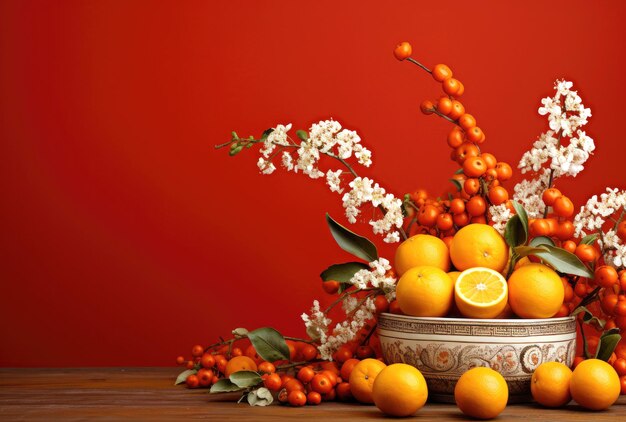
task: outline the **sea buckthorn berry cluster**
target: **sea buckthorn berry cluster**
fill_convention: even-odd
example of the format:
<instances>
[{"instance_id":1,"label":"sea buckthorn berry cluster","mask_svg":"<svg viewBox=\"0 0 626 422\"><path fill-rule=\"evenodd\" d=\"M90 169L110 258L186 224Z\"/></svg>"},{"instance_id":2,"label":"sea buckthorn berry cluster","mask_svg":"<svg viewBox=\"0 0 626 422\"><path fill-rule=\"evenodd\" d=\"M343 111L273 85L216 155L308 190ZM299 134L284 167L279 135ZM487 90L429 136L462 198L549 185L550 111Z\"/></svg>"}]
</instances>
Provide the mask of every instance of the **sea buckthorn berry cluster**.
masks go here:
<instances>
[{"instance_id":1,"label":"sea buckthorn berry cluster","mask_svg":"<svg viewBox=\"0 0 626 422\"><path fill-rule=\"evenodd\" d=\"M429 233L443 238L453 236L458 229L472 223L487 223L489 219L489 206L504 204L512 210L509 200L509 191L501 184L512 177L512 167L507 163L498 161L494 155L480 150L486 138L484 131L478 126L476 117L466 111L465 107L459 100L465 90L463 83L453 75L453 71L445 64L438 64L431 70L408 56L401 59L407 59L430 73L435 81L441 83L444 95L435 100L424 100L420 106L421 111L428 115L435 114L454 124L447 136L447 143L451 150L450 158L461 167L452 178L457 190L446 199L432 199L422 190L409 195L409 199L405 201L405 210L408 217L416 220L411 222L409 235L420 233Z\"/></svg>"}]
</instances>

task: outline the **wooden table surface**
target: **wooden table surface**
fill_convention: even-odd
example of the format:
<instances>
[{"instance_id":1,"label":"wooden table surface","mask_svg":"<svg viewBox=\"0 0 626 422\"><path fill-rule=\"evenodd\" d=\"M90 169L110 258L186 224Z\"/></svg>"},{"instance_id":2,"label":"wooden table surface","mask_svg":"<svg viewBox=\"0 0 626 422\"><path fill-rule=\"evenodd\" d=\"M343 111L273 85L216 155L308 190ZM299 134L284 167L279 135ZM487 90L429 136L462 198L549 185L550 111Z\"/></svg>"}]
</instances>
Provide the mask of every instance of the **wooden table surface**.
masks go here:
<instances>
[{"instance_id":1,"label":"wooden table surface","mask_svg":"<svg viewBox=\"0 0 626 422\"><path fill-rule=\"evenodd\" d=\"M195 419L256 421L295 420L337 420L388 419L373 406L339 403L323 403L318 406L307 406L298 408L276 405L265 407L251 407L246 403L238 404L232 401L225 401L223 396L210 395L204 390L192 390L172 385L179 368L89 368L67 369L30 369L0 369L0 420L74 420L97 419L172 420ZM621 396L618 402L606 411L598 412L587 411L572 403L564 408L556 410L545 409L533 404L509 405L496 421L515 420L613 421L626 420L626 396ZM427 403L416 415L415 420L466 420L460 411L453 405Z\"/></svg>"}]
</instances>

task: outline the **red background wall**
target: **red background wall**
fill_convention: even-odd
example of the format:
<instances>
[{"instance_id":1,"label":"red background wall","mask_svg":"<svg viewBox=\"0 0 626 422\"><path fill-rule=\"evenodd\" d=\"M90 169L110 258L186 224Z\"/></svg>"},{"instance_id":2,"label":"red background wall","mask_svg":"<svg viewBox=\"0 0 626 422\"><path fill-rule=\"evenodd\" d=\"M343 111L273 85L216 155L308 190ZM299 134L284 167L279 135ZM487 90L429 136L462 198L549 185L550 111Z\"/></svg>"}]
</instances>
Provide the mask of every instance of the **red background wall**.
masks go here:
<instances>
[{"instance_id":1,"label":"red background wall","mask_svg":"<svg viewBox=\"0 0 626 422\"><path fill-rule=\"evenodd\" d=\"M551 95L554 78L570 78L594 114L587 129L597 144L596 155L578 178L558 183L579 204L608 184L625 189L623 141L625 6L620 2L431 2L397 1L373 7L356 2L222 1L218 2L96 1L35 2L5 1L0 3L0 181L2 193L0 251L0 366L169 365L196 342L207 343L239 326L250 328L266 325L297 335L304 333L298 316L309 308L313 298L322 296L318 275L327 265L349 258L333 244L323 218L326 210L343 222L340 198L319 182L283 172L261 177L256 167L257 151L248 151L233 159L212 146L227 141L231 130L258 136L265 128L291 121L297 129L330 117L357 131L374 153L374 166L365 172L399 195L422 186L439 194L454 168L444 139L449 127L439 119L419 114L420 101L439 96L439 89L429 76L412 65L396 62L391 52L398 41L411 41L415 56L429 66L444 61L466 85L465 104L487 134L485 149L514 164L548 123L536 113L541 97Z\"/></svg>"}]
</instances>

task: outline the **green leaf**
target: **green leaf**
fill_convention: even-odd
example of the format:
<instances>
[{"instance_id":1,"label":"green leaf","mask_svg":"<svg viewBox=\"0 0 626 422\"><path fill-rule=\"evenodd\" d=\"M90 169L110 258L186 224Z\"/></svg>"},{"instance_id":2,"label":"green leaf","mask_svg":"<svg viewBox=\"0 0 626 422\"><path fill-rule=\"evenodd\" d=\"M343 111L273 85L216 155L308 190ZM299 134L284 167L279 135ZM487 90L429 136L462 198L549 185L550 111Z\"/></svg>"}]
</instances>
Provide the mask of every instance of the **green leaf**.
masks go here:
<instances>
[{"instance_id":1,"label":"green leaf","mask_svg":"<svg viewBox=\"0 0 626 422\"><path fill-rule=\"evenodd\" d=\"M269 362L273 362L277 360L290 360L290 354L289 349L282 335L276 330L270 327L263 327L248 333L248 337L260 357Z\"/></svg>"},{"instance_id":2,"label":"green leaf","mask_svg":"<svg viewBox=\"0 0 626 422\"><path fill-rule=\"evenodd\" d=\"M247 396L248 403L252 406L265 406L270 405L273 401L273 395L266 387L262 387L257 389L250 392Z\"/></svg>"},{"instance_id":3,"label":"green leaf","mask_svg":"<svg viewBox=\"0 0 626 422\"><path fill-rule=\"evenodd\" d=\"M344 250L359 258L369 262L374 261L378 259L378 253L375 245L370 240L351 231L338 223L327 213L326 215L326 219L332 235L339 246Z\"/></svg>"},{"instance_id":4,"label":"green leaf","mask_svg":"<svg viewBox=\"0 0 626 422\"><path fill-rule=\"evenodd\" d=\"M529 246L534 247L532 246L547 245L553 246L555 245L552 239L548 237L544 236L538 236L534 238L529 242Z\"/></svg>"},{"instance_id":5,"label":"green leaf","mask_svg":"<svg viewBox=\"0 0 626 422\"><path fill-rule=\"evenodd\" d=\"M463 168L459 168L454 174L462 174L464 172Z\"/></svg>"},{"instance_id":6,"label":"green leaf","mask_svg":"<svg viewBox=\"0 0 626 422\"><path fill-rule=\"evenodd\" d=\"M567 274L576 275L584 277L593 278L594 274L590 269L583 264L577 256L561 248L549 245L542 245L537 248L542 250L537 252L531 254L538 257L553 267L557 271Z\"/></svg>"},{"instance_id":7,"label":"green leaf","mask_svg":"<svg viewBox=\"0 0 626 422\"><path fill-rule=\"evenodd\" d=\"M238 154L238 153L242 151L243 147L242 144L230 149L229 154L230 156L234 156Z\"/></svg>"},{"instance_id":8,"label":"green leaf","mask_svg":"<svg viewBox=\"0 0 626 422\"><path fill-rule=\"evenodd\" d=\"M526 232L528 232L528 217L526 212L522 205L515 201L511 201L512 204L516 212L516 215L518 215L524 227Z\"/></svg>"},{"instance_id":9,"label":"green leaf","mask_svg":"<svg viewBox=\"0 0 626 422\"><path fill-rule=\"evenodd\" d=\"M232 331L232 335L236 338L242 338L247 337L247 336L249 332L247 329L243 328L237 328L233 330Z\"/></svg>"},{"instance_id":10,"label":"green leaf","mask_svg":"<svg viewBox=\"0 0 626 422\"><path fill-rule=\"evenodd\" d=\"M621 336L618 329L614 329L606 332L601 335L599 342L596 358L605 361L609 360L617 345L621 339Z\"/></svg>"},{"instance_id":11,"label":"green leaf","mask_svg":"<svg viewBox=\"0 0 626 422\"><path fill-rule=\"evenodd\" d=\"M512 248L522 245L526 243L528 233L527 230L522 223L519 215L513 215L506 224L504 237L507 244Z\"/></svg>"},{"instance_id":12,"label":"green leaf","mask_svg":"<svg viewBox=\"0 0 626 422\"><path fill-rule=\"evenodd\" d=\"M539 247L523 246L519 246L514 248L514 251L518 256L520 258L530 255L532 255L538 252L544 251L546 250Z\"/></svg>"},{"instance_id":13,"label":"green leaf","mask_svg":"<svg viewBox=\"0 0 626 422\"><path fill-rule=\"evenodd\" d=\"M368 265L360 262L346 262L348 263L336 264L332 265L325 270L319 276L325 281L335 280L341 283L348 283L357 271L364 269L368 269L370 267Z\"/></svg>"},{"instance_id":14,"label":"green leaf","mask_svg":"<svg viewBox=\"0 0 626 422\"><path fill-rule=\"evenodd\" d=\"M600 329L604 329L605 321L597 317L590 311L584 306L579 306L570 314L573 316L583 313L582 321L587 324L591 324Z\"/></svg>"},{"instance_id":15,"label":"green leaf","mask_svg":"<svg viewBox=\"0 0 626 422\"><path fill-rule=\"evenodd\" d=\"M257 373L253 371L239 371L230 375L229 380L240 388L246 388L254 386L258 384L262 381L261 376Z\"/></svg>"},{"instance_id":16,"label":"green leaf","mask_svg":"<svg viewBox=\"0 0 626 422\"><path fill-rule=\"evenodd\" d=\"M211 393L215 393L230 392L243 390L228 379L219 379L216 383L212 385L209 392Z\"/></svg>"},{"instance_id":17,"label":"green leaf","mask_svg":"<svg viewBox=\"0 0 626 422\"><path fill-rule=\"evenodd\" d=\"M193 369L189 369L180 373L177 378L174 385L177 385L185 382L187 377L190 375L196 374L197 372L197 370Z\"/></svg>"},{"instance_id":18,"label":"green leaf","mask_svg":"<svg viewBox=\"0 0 626 422\"><path fill-rule=\"evenodd\" d=\"M297 130L296 133L297 137L301 139L302 141L306 141L308 138L308 134L306 131L302 130Z\"/></svg>"},{"instance_id":19,"label":"green leaf","mask_svg":"<svg viewBox=\"0 0 626 422\"><path fill-rule=\"evenodd\" d=\"M583 237L580 242L580 244L584 244L591 245L594 243L595 243L598 238L599 237L597 233L595 233Z\"/></svg>"},{"instance_id":20,"label":"green leaf","mask_svg":"<svg viewBox=\"0 0 626 422\"><path fill-rule=\"evenodd\" d=\"M451 183L452 182L454 184L458 191L461 191L463 187L459 180L453 179L449 179Z\"/></svg>"},{"instance_id":21,"label":"green leaf","mask_svg":"<svg viewBox=\"0 0 626 422\"><path fill-rule=\"evenodd\" d=\"M268 128L262 133L261 140L265 140L274 130L274 128Z\"/></svg>"},{"instance_id":22,"label":"green leaf","mask_svg":"<svg viewBox=\"0 0 626 422\"><path fill-rule=\"evenodd\" d=\"M514 201L510 201L515 209L516 213L507 223L505 230L505 240L510 247L516 247L525 244L528 238L528 219L527 214L522 205Z\"/></svg>"},{"instance_id":23,"label":"green leaf","mask_svg":"<svg viewBox=\"0 0 626 422\"><path fill-rule=\"evenodd\" d=\"M231 134L232 140L238 140L240 139L235 131L232 131Z\"/></svg>"}]
</instances>

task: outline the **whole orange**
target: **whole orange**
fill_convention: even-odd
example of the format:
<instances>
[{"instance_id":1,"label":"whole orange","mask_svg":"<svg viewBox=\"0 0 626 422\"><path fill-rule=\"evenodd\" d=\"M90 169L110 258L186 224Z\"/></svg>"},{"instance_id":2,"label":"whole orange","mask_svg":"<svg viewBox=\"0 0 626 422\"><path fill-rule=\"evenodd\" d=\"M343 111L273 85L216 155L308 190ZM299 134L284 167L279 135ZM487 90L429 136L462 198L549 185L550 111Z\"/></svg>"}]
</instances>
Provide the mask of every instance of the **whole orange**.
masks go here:
<instances>
[{"instance_id":1,"label":"whole orange","mask_svg":"<svg viewBox=\"0 0 626 422\"><path fill-rule=\"evenodd\" d=\"M227 378L233 373L240 371L257 371L257 366L253 359L247 356L238 356L229 360L226 366L225 371L225 375Z\"/></svg>"},{"instance_id":2,"label":"whole orange","mask_svg":"<svg viewBox=\"0 0 626 422\"><path fill-rule=\"evenodd\" d=\"M531 263L518 268L514 271L509 278L508 283L509 303L514 313L522 318L549 318L555 315L559 310L563 303L565 291L562 281L556 272L543 264L535 263Z\"/></svg>"},{"instance_id":3,"label":"whole orange","mask_svg":"<svg viewBox=\"0 0 626 422\"><path fill-rule=\"evenodd\" d=\"M546 407L560 407L566 404L571 400L570 387L570 382L572 375L572 370L564 364L559 362L545 362L538 366L531 378L531 394L536 401Z\"/></svg>"},{"instance_id":4,"label":"whole orange","mask_svg":"<svg viewBox=\"0 0 626 422\"><path fill-rule=\"evenodd\" d=\"M509 256L508 247L503 237L491 226L484 224L471 224L462 228L455 234L450 247L450 257L452 262L457 269L461 271L475 267L484 267L492 269L498 272L502 272L508 261Z\"/></svg>"},{"instance_id":5,"label":"whole orange","mask_svg":"<svg viewBox=\"0 0 626 422\"><path fill-rule=\"evenodd\" d=\"M430 266L421 266L412 268L402 275L397 283L396 292L397 300L401 310L407 315L431 317L445 316L449 311L453 303L454 291L454 283L449 275L439 268Z\"/></svg>"},{"instance_id":6,"label":"whole orange","mask_svg":"<svg viewBox=\"0 0 626 422\"><path fill-rule=\"evenodd\" d=\"M359 402L372 404L374 402L372 394L373 386L375 380L377 376L386 366L386 364L376 359L369 358L362 361L355 365L350 375L349 382L352 394Z\"/></svg>"},{"instance_id":7,"label":"whole orange","mask_svg":"<svg viewBox=\"0 0 626 422\"><path fill-rule=\"evenodd\" d=\"M483 367L475 367L464 373L459 379L455 387L454 393L456 404L463 413L474 418L487 419L495 418L504 410L507 404L509 393L507 384L501 374L491 368Z\"/></svg>"},{"instance_id":8,"label":"whole orange","mask_svg":"<svg viewBox=\"0 0 626 422\"><path fill-rule=\"evenodd\" d=\"M618 399L621 389L619 377L614 369L608 363L598 359L588 359L583 361L577 366L573 372L570 384L570 391L573 399L582 406L588 409L595 410L602 410L608 408Z\"/></svg>"},{"instance_id":9,"label":"whole orange","mask_svg":"<svg viewBox=\"0 0 626 422\"><path fill-rule=\"evenodd\" d=\"M428 390L425 379L419 370L412 366L402 363L398 363L387 366L379 373L374 382L372 395L375 405L384 413L391 416L402 417L410 416L423 407L427 399L428 394Z\"/></svg>"},{"instance_id":10,"label":"whole orange","mask_svg":"<svg viewBox=\"0 0 626 422\"><path fill-rule=\"evenodd\" d=\"M399 245L395 254L395 268L399 277L411 268L424 265L435 266L446 272L449 270L450 264L449 252L447 247L443 241L437 237L431 235L419 234L410 237Z\"/></svg>"}]
</instances>

